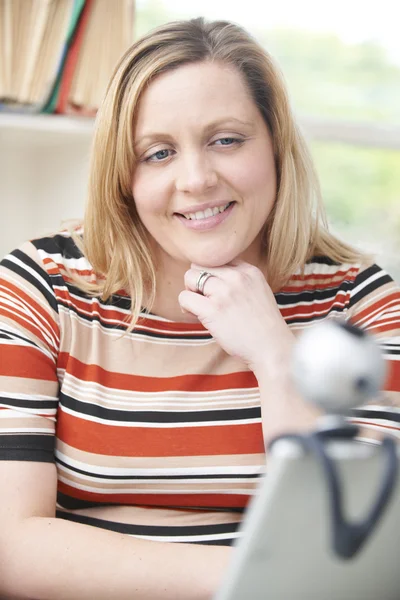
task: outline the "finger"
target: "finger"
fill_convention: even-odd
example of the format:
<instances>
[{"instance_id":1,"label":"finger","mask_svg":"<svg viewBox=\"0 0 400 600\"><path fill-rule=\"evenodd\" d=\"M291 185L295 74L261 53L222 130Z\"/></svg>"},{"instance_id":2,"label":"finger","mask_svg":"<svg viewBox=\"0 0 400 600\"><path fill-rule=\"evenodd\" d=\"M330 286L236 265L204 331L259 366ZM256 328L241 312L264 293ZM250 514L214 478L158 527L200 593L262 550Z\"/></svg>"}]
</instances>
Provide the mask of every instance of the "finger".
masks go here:
<instances>
[{"instance_id":1,"label":"finger","mask_svg":"<svg viewBox=\"0 0 400 600\"><path fill-rule=\"evenodd\" d=\"M219 292L220 293L226 292L226 288L233 290L242 290L244 285L248 285L249 275L244 268L224 266L225 267L205 268L193 268L186 272L185 277L185 283L187 288L197 292L197 283L203 270L214 276L209 278L204 282L203 294L210 296Z\"/></svg>"},{"instance_id":2,"label":"finger","mask_svg":"<svg viewBox=\"0 0 400 600\"><path fill-rule=\"evenodd\" d=\"M220 279L210 271L207 270L206 272L211 274L206 279L202 278L202 292L198 292L198 284L202 271L191 269L185 273L184 280L186 289L197 293L201 293L206 296L209 296L214 294L221 290L221 279Z\"/></svg>"},{"instance_id":3,"label":"finger","mask_svg":"<svg viewBox=\"0 0 400 600\"><path fill-rule=\"evenodd\" d=\"M206 313L209 302L208 298L200 294L188 290L184 290L179 294L178 299L179 303L183 311L188 312L193 314L201 321Z\"/></svg>"}]
</instances>

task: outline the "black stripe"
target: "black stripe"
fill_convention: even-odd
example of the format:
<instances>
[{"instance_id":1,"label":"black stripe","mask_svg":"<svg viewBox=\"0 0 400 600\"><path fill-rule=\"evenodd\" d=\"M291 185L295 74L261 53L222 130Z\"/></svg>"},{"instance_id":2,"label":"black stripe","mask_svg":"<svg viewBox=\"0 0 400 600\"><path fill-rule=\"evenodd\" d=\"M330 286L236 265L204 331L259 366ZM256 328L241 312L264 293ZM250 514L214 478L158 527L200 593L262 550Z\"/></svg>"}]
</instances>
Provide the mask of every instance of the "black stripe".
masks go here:
<instances>
[{"instance_id":1,"label":"black stripe","mask_svg":"<svg viewBox=\"0 0 400 600\"><path fill-rule=\"evenodd\" d=\"M371 282L361 290L352 294L349 305L349 309L350 308L367 296L384 285L393 282L393 279L387 274L377 265L373 265L358 275L355 279L354 283L353 290L356 290L358 286L365 282L370 277L378 273L382 273L380 277Z\"/></svg>"},{"instance_id":2,"label":"black stripe","mask_svg":"<svg viewBox=\"0 0 400 600\"><path fill-rule=\"evenodd\" d=\"M22 449L11 449L3 448L0 442L0 460L10 461L25 462L33 462L50 463L54 463L54 455L44 450Z\"/></svg>"},{"instance_id":3,"label":"black stripe","mask_svg":"<svg viewBox=\"0 0 400 600\"><path fill-rule=\"evenodd\" d=\"M222 539L210 540L194 541L190 540L190 539L182 543L188 543L200 545L217 546L223 546L228 547L232 546L237 542L237 538L236 537L234 538Z\"/></svg>"},{"instance_id":4,"label":"black stripe","mask_svg":"<svg viewBox=\"0 0 400 600\"><path fill-rule=\"evenodd\" d=\"M40 346L29 339L21 335L17 334L13 332L9 332L5 330L0 329L0 338L2 338L10 340L20 340L26 343L30 346L40 349Z\"/></svg>"},{"instance_id":5,"label":"black stripe","mask_svg":"<svg viewBox=\"0 0 400 600\"><path fill-rule=\"evenodd\" d=\"M235 479L256 479L262 476L258 473L252 474L211 474L197 475L193 474L187 475L152 475L138 476L133 474L131 475L105 475L91 472L91 471L79 469L68 464L56 457L56 463L61 465L74 472L99 479L110 479L118 481L130 480L139 481L158 480L162 481L197 480L213 480L215 481L234 478Z\"/></svg>"},{"instance_id":6,"label":"black stripe","mask_svg":"<svg viewBox=\"0 0 400 600\"><path fill-rule=\"evenodd\" d=\"M388 357L389 357L393 355L400 355L400 349L394 348L389 348L385 346L382 347L385 356Z\"/></svg>"},{"instance_id":7,"label":"black stripe","mask_svg":"<svg viewBox=\"0 0 400 600\"><path fill-rule=\"evenodd\" d=\"M352 409L348 416L357 418L370 419L380 419L394 422L395 423L400 423L400 412L384 410L379 410L357 409Z\"/></svg>"},{"instance_id":8,"label":"black stripe","mask_svg":"<svg viewBox=\"0 0 400 600\"><path fill-rule=\"evenodd\" d=\"M205 535L234 534L238 529L241 524L236 522L207 525L175 526L165 526L141 525L126 523L121 523L82 515L67 513L63 511L57 510L56 513L57 518L63 519L93 526L130 535L165 536L190 536Z\"/></svg>"},{"instance_id":9,"label":"black stripe","mask_svg":"<svg viewBox=\"0 0 400 600\"><path fill-rule=\"evenodd\" d=\"M13 340L13 336L12 338L9 334L0 333L0 339Z\"/></svg>"},{"instance_id":10,"label":"black stripe","mask_svg":"<svg viewBox=\"0 0 400 600\"><path fill-rule=\"evenodd\" d=\"M354 281L354 286L355 288L359 285L363 283L372 276L378 273L383 270L376 264L373 264L364 270L358 273Z\"/></svg>"},{"instance_id":11,"label":"black stripe","mask_svg":"<svg viewBox=\"0 0 400 600\"><path fill-rule=\"evenodd\" d=\"M29 273L29 272L7 258L4 258L0 264L27 281L39 291L44 296L51 307L57 312L58 309L56 300L54 295L50 292L47 289L39 280ZM39 277L47 283L51 288L51 283L46 272L44 271L26 255L18 249L10 253L22 261L28 266L33 268L32 265L35 265L34 271L38 273Z\"/></svg>"},{"instance_id":12,"label":"black stripe","mask_svg":"<svg viewBox=\"0 0 400 600\"><path fill-rule=\"evenodd\" d=\"M283 306L294 303L312 304L316 301L324 301L331 300L334 302L339 292L348 292L352 286L352 282L345 281L339 286L327 288L308 290L304 290L300 292L278 292L275 297L278 304Z\"/></svg>"},{"instance_id":13,"label":"black stripe","mask_svg":"<svg viewBox=\"0 0 400 600\"><path fill-rule=\"evenodd\" d=\"M351 307L376 290L380 287L393 281L389 275L384 275L361 290L357 293L353 295L350 301L349 307Z\"/></svg>"},{"instance_id":14,"label":"black stripe","mask_svg":"<svg viewBox=\"0 0 400 600\"><path fill-rule=\"evenodd\" d=\"M93 502L74 498L58 491L57 494L57 501L58 505L59 505L67 510L74 510L90 508L102 506L114 506L116 505L109 502L98 502L100 501Z\"/></svg>"},{"instance_id":15,"label":"black stripe","mask_svg":"<svg viewBox=\"0 0 400 600\"><path fill-rule=\"evenodd\" d=\"M21 435L8 434L4 435L0 435L0 460L6 460L44 462L54 462L54 449L55 439L53 435L49 434L33 434Z\"/></svg>"},{"instance_id":16,"label":"black stripe","mask_svg":"<svg viewBox=\"0 0 400 600\"><path fill-rule=\"evenodd\" d=\"M116 409L111 409L100 406L79 401L61 392L60 397L60 405L79 413L107 420L116 420L122 422L129 422L134 421L144 423L162 423L177 424L189 422L198 422L223 421L227 420L232 421L244 419L260 419L261 415L261 407L237 409L194 411L187 412L177 411L137 411L133 410L127 411Z\"/></svg>"},{"instance_id":17,"label":"black stripe","mask_svg":"<svg viewBox=\"0 0 400 600\"><path fill-rule=\"evenodd\" d=\"M59 253L66 258L78 259L82 257L82 254L71 237L58 234L57 235L46 237L32 241L31 243L39 250L43 250L49 254L57 254Z\"/></svg>"},{"instance_id":18,"label":"black stripe","mask_svg":"<svg viewBox=\"0 0 400 600\"><path fill-rule=\"evenodd\" d=\"M28 267L36 272L39 276L41 278L45 281L50 288L52 288L50 277L46 270L43 268L29 256L25 253L18 249L10 253L17 258L22 262Z\"/></svg>"},{"instance_id":19,"label":"black stripe","mask_svg":"<svg viewBox=\"0 0 400 600\"><path fill-rule=\"evenodd\" d=\"M41 409L56 409L58 405L58 400L39 400L15 398L3 397L0 392L0 404L5 404L8 406L16 408Z\"/></svg>"},{"instance_id":20,"label":"black stripe","mask_svg":"<svg viewBox=\"0 0 400 600\"><path fill-rule=\"evenodd\" d=\"M338 262L337 262L330 258L326 256L314 256L306 262L306 264L310 264L314 263L321 264L325 264L331 266L338 266L342 263Z\"/></svg>"}]
</instances>

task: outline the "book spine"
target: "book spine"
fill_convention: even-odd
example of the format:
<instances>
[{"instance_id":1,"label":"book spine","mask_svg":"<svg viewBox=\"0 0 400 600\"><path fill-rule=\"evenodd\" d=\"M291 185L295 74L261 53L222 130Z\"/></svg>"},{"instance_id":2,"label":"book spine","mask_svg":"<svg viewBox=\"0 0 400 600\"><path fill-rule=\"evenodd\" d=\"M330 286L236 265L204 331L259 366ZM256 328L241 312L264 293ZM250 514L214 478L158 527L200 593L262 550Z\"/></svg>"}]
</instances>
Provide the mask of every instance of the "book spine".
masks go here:
<instances>
[{"instance_id":1,"label":"book spine","mask_svg":"<svg viewBox=\"0 0 400 600\"><path fill-rule=\"evenodd\" d=\"M83 39L90 15L93 4L93 0L86 0L73 38L66 58L61 80L58 100L56 105L55 112L59 114L66 114L69 94Z\"/></svg>"}]
</instances>

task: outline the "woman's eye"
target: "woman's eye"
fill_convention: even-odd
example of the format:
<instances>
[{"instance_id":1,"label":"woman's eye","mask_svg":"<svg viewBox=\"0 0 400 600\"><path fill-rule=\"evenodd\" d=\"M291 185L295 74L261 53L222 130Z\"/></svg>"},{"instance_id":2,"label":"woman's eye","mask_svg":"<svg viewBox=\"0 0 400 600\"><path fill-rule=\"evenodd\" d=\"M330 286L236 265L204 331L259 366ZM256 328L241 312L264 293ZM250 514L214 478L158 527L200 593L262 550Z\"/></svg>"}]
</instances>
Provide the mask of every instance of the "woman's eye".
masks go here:
<instances>
[{"instance_id":1,"label":"woman's eye","mask_svg":"<svg viewBox=\"0 0 400 600\"><path fill-rule=\"evenodd\" d=\"M225 146L229 146L233 145L237 143L241 143L243 140L238 138L232 137L224 137L219 139L214 142L215 144Z\"/></svg>"},{"instance_id":2,"label":"woman's eye","mask_svg":"<svg viewBox=\"0 0 400 600\"><path fill-rule=\"evenodd\" d=\"M163 149L154 153L145 159L147 163L148 162L158 162L162 161L166 159L170 156L170 152L172 152L168 149Z\"/></svg>"}]
</instances>

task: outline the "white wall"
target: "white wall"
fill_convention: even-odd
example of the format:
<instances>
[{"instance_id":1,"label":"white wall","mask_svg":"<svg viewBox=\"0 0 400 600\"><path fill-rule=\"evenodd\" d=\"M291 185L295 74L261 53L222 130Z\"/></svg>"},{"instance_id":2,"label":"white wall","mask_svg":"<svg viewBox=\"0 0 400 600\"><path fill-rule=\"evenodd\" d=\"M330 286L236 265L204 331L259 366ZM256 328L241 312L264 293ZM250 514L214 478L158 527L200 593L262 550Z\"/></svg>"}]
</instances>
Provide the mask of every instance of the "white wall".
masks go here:
<instances>
[{"instance_id":1,"label":"white wall","mask_svg":"<svg viewBox=\"0 0 400 600\"><path fill-rule=\"evenodd\" d=\"M0 124L0 253L1 257L25 240L58 230L62 225L61 220L81 218L83 216L86 191L92 123L76 123L76 129L68 127L69 121L52 120L41 128L42 119L36 120L13 117L14 123L3 120Z\"/></svg>"}]
</instances>

